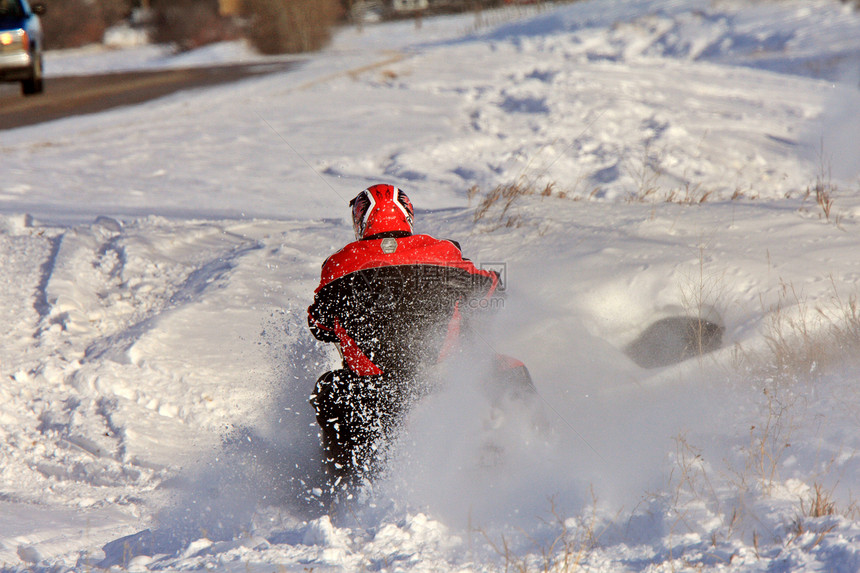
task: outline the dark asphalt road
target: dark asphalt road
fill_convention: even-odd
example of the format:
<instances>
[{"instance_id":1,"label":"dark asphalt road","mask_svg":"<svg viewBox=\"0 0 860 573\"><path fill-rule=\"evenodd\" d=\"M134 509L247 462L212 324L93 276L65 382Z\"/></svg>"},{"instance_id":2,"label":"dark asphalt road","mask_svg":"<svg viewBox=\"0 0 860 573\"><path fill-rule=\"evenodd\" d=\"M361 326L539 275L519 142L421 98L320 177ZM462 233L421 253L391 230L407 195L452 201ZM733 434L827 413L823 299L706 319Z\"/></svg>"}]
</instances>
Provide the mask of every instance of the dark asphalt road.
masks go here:
<instances>
[{"instance_id":1,"label":"dark asphalt road","mask_svg":"<svg viewBox=\"0 0 860 573\"><path fill-rule=\"evenodd\" d=\"M206 67L126 72L87 76L51 77L45 79L45 92L40 95L26 97L21 96L19 84L0 84L0 130L26 126L70 116L97 112L121 106L137 104L182 90L209 86L231 82L250 77L288 70L299 64L293 61L272 63L235 64Z\"/></svg>"}]
</instances>

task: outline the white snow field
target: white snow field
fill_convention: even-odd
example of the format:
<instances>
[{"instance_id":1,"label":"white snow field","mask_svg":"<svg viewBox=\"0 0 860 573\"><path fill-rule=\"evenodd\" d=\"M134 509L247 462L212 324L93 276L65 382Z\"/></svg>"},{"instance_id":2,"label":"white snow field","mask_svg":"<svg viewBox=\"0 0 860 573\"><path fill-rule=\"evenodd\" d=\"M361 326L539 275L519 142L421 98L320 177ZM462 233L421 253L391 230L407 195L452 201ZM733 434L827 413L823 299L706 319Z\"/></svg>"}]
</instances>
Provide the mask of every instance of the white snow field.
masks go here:
<instances>
[{"instance_id":1,"label":"white snow field","mask_svg":"<svg viewBox=\"0 0 860 573\"><path fill-rule=\"evenodd\" d=\"M835 0L586 0L570 4L525 8L344 28L326 51L305 57L294 71L174 95L141 105L0 133L0 571L19 571L588 571L859 571L860 567L860 363L860 112L860 13ZM473 262L505 269L507 297L478 343L526 362L538 392L532 404L494 403L479 387L480 369L468 360L451 365L446 385L413 410L381 479L328 516L315 505L317 433L308 397L319 374L336 366L336 353L311 339L304 319L325 258L353 238L346 203L376 181L402 186L417 207L417 231L458 240ZM49 75L264 59L240 44L225 44L178 57L153 46L47 54ZM659 362L662 321L679 317L705 318L720 329L719 348L678 363ZM624 351L639 344L658 367L641 367Z\"/></svg>"}]
</instances>

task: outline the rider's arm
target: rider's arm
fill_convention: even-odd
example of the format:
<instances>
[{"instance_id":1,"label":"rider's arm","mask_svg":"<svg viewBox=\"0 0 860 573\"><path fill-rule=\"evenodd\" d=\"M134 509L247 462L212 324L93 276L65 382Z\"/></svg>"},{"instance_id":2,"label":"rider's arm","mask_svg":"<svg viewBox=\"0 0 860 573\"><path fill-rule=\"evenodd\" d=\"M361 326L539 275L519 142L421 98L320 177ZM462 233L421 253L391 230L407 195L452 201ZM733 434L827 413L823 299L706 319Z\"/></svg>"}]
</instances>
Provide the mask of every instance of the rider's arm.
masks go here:
<instances>
[{"instance_id":1,"label":"rider's arm","mask_svg":"<svg viewBox=\"0 0 860 573\"><path fill-rule=\"evenodd\" d=\"M337 342L338 339L334 332L333 328L327 323L319 308L319 301L317 299L308 309L308 325L314 337L323 342Z\"/></svg>"}]
</instances>

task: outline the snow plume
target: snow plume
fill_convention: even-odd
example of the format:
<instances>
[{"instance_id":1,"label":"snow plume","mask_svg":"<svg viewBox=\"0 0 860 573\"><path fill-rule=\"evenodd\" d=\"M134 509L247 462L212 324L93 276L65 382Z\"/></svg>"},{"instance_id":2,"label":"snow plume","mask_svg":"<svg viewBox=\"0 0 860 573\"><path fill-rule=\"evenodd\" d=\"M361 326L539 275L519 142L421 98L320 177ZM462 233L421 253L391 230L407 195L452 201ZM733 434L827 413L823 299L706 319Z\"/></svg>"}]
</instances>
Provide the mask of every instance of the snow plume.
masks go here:
<instances>
[{"instance_id":1,"label":"snow plume","mask_svg":"<svg viewBox=\"0 0 860 573\"><path fill-rule=\"evenodd\" d=\"M860 115L856 114L860 106L860 70L850 70L843 77L841 82L832 84L829 89L830 93L824 102L824 106L818 126L807 135L805 145L808 154L820 171L819 176L824 179L823 183L827 184L832 176L833 180L856 181L860 178L860 148L855 141L860 130Z\"/></svg>"},{"instance_id":2,"label":"snow plume","mask_svg":"<svg viewBox=\"0 0 860 573\"><path fill-rule=\"evenodd\" d=\"M486 361L469 354L450 368L445 389L424 399L413 411L384 479L374 487L371 503L361 510L362 519L379 519L379 514L424 512L462 534L498 542L504 535L507 543L530 545L536 541L548 544L575 520L580 526L598 512L606 517L605 526L614 522L619 514L630 515L649 493L665 487L670 461L665 453L672 449L673 439L686 432L701 433L713 425L722 400L703 374L648 387L625 386L623 391L607 391L607 386L621 386L618 351L589 336L580 325L553 339L575 341L575 348L544 348L555 359L534 364L535 392L502 395ZM520 346L520 350L535 359L536 346Z\"/></svg>"},{"instance_id":3,"label":"snow plume","mask_svg":"<svg viewBox=\"0 0 860 573\"><path fill-rule=\"evenodd\" d=\"M635 384L618 378L619 372L609 363L596 363L573 369L577 372L573 380L569 369L562 370L545 391L547 402L554 404L555 414L570 431L576 428L581 439L564 441L558 457L572 460L571 475L592 487L596 498L602 505L624 513L631 512L649 493L664 488L671 469L667 452L672 450L672 440L688 433L699 435L714 427L720 407L724 402L705 376L690 371L657 385ZM613 390L606 390L606 385L618 385Z\"/></svg>"},{"instance_id":4,"label":"snow plume","mask_svg":"<svg viewBox=\"0 0 860 573\"><path fill-rule=\"evenodd\" d=\"M299 515L319 513L319 503L313 492L322 484L318 429L313 410L308 401L318 377L334 365L336 352L332 346L316 341L307 329L304 308L297 309L291 308L284 312L285 325L276 322L273 326L273 334L266 333L266 339L273 339L270 354L276 365L277 376L273 382L257 428L261 439L270 445L262 459L268 469L260 482L271 492L264 498L267 503L282 503L294 509Z\"/></svg>"},{"instance_id":5,"label":"snow plume","mask_svg":"<svg viewBox=\"0 0 860 573\"><path fill-rule=\"evenodd\" d=\"M322 510L314 491L322 482L319 446L316 424L307 399L319 371L328 362L322 345L313 340L299 319L301 313L288 310L273 314L271 322L262 334L271 360L276 364L274 380L259 382L270 385L264 406L257 420L250 420L247 425L236 425L225 429L220 447L200 459L167 485L172 493L160 512L155 529L133 537L131 550L123 550L130 555L151 555L155 553L174 553L201 539L224 541L252 535L259 512L272 505L284 508L297 516L316 517Z\"/></svg>"},{"instance_id":6,"label":"snow plume","mask_svg":"<svg viewBox=\"0 0 860 573\"><path fill-rule=\"evenodd\" d=\"M386 478L374 486L370 503L360 510L363 522L383 522L399 514L421 512L442 522L459 534L498 541L503 534L509 542L551 541L568 519L587 520L592 511L601 514L604 527L620 528L652 492L664 490L672 470L671 454L679 437L690 435L692 440L709 435L726 417L728 394L725 384L695 360L687 367L647 373L626 358L618 347L588 332L580 315L561 315L559 304L547 308L525 293L514 291L492 332L483 332L482 352L466 354L448 368L443 389L421 401L411 413L388 467ZM535 393L527 396L499 398L484 354L509 350L527 363L533 377ZM544 289L556 283L544 273ZM722 451L708 451L717 458ZM556 303L565 298L558 292Z\"/></svg>"},{"instance_id":7,"label":"snow plume","mask_svg":"<svg viewBox=\"0 0 860 573\"><path fill-rule=\"evenodd\" d=\"M494 524L516 518L521 509L546 505L545 492L553 490L552 486L540 487L541 483L553 479L540 460L550 455L551 439L545 431L549 429L540 415L539 398L514 388L512 394L502 391L485 361L470 359L451 365L445 389L424 399L414 410L389 466L388 480L380 486L382 493L409 508L425 511L453 527Z\"/></svg>"}]
</instances>

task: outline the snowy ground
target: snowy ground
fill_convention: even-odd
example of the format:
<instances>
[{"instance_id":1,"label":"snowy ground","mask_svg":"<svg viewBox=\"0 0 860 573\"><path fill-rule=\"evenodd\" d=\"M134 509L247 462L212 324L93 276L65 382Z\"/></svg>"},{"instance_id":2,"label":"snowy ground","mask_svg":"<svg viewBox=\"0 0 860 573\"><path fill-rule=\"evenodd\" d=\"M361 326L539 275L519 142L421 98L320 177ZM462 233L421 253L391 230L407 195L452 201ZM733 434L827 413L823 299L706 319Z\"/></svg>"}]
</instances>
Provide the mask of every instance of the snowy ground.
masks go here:
<instances>
[{"instance_id":1,"label":"snowy ground","mask_svg":"<svg viewBox=\"0 0 860 573\"><path fill-rule=\"evenodd\" d=\"M139 106L0 133L0 229L0 565L3 571L181 570L270 571L427 571L564 570L609 571L857 571L860 567L860 441L858 375L860 250L860 15L831 0L739 1L593 0L543 10L525 9L385 24L341 31L328 51L304 58L299 70L171 96ZM476 387L474 368L455 369L444 392L427 399L414 413L384 480L332 519L314 512L312 490L316 434L307 397L317 376L335 363L331 350L313 342L303 321L324 258L352 238L345 202L369 183L398 183L418 208L417 230L458 240L477 264L506 264L508 299L482 343L528 363L540 396L533 408L497 410ZM721 350L674 366L641 369L622 351L654 322L673 316L703 316L725 327ZM48 75L257 59L242 45L228 44L177 57L156 47L48 54ZM478 218L482 198L497 186L517 183L527 190L504 209L500 199Z\"/></svg>"}]
</instances>

